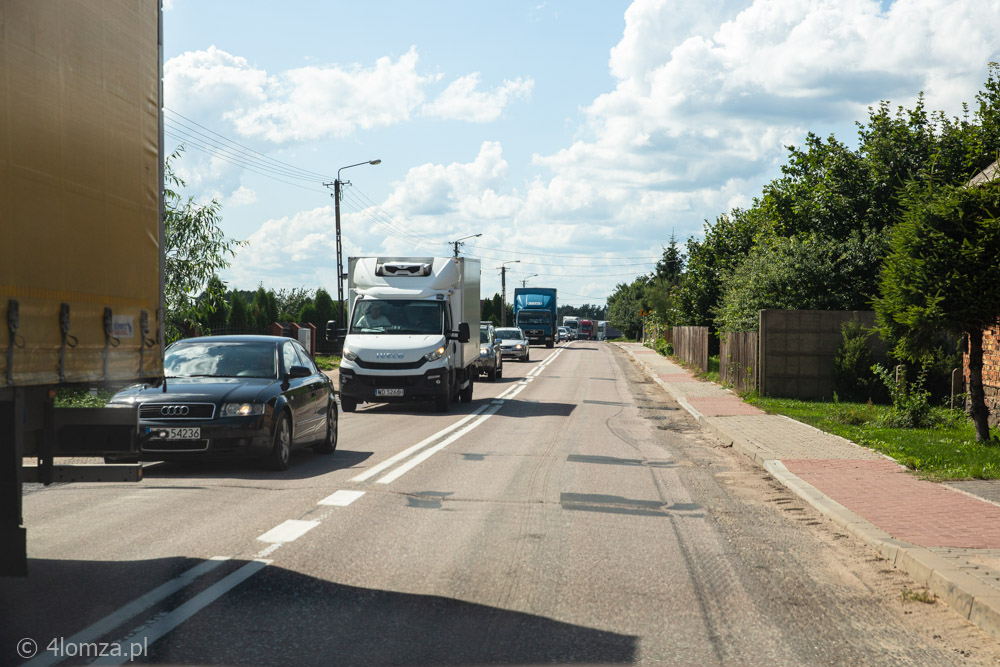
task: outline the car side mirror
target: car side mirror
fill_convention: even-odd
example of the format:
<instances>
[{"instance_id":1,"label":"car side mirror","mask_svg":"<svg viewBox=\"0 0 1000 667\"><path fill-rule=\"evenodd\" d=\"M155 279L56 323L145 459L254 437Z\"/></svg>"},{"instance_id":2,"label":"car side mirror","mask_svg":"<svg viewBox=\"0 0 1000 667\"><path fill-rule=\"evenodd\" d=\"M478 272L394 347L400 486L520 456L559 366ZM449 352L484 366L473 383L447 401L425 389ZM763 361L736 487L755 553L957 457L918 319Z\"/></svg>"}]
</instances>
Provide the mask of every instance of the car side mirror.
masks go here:
<instances>
[{"instance_id":1,"label":"car side mirror","mask_svg":"<svg viewBox=\"0 0 1000 667\"><path fill-rule=\"evenodd\" d=\"M312 375L312 371L308 368L304 366L298 365L294 365L289 368L288 377L291 379L306 377Z\"/></svg>"}]
</instances>

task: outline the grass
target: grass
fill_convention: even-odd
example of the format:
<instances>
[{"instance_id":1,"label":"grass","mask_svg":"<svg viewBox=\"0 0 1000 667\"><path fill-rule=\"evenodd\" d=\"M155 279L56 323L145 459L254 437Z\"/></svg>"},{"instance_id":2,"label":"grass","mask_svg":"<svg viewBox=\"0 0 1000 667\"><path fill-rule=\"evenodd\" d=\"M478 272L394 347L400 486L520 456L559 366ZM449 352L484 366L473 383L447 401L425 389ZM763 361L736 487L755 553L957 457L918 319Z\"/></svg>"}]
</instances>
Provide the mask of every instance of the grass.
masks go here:
<instances>
[{"instance_id":1,"label":"grass","mask_svg":"<svg viewBox=\"0 0 1000 667\"><path fill-rule=\"evenodd\" d=\"M743 399L768 413L785 415L889 456L926 478L939 481L969 479L1000 479L1000 445L975 443L974 427L964 412L932 407L936 425L932 428L914 429L885 426L891 406L854 403L808 401L792 399L764 398L748 393Z\"/></svg>"},{"instance_id":2,"label":"grass","mask_svg":"<svg viewBox=\"0 0 1000 667\"><path fill-rule=\"evenodd\" d=\"M901 593L902 602L913 601L929 604L934 604L938 597L933 593L926 589L920 591L916 591L909 589L904 589Z\"/></svg>"},{"instance_id":3,"label":"grass","mask_svg":"<svg viewBox=\"0 0 1000 667\"><path fill-rule=\"evenodd\" d=\"M115 392L110 390L102 389L89 390L84 388L59 388L57 392L54 405L58 407L104 407Z\"/></svg>"},{"instance_id":4,"label":"grass","mask_svg":"<svg viewBox=\"0 0 1000 667\"><path fill-rule=\"evenodd\" d=\"M317 354L314 360L316 364L321 371L330 371L339 368L341 357L333 355L321 355Z\"/></svg>"}]
</instances>

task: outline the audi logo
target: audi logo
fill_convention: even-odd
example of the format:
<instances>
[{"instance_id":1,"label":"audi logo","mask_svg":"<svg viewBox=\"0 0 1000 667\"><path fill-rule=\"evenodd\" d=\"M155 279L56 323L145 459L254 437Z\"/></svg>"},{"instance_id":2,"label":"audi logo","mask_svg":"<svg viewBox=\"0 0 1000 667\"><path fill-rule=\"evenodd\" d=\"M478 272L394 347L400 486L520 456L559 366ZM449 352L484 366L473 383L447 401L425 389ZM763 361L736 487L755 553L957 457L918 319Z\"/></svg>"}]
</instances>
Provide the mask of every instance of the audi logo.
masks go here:
<instances>
[{"instance_id":1,"label":"audi logo","mask_svg":"<svg viewBox=\"0 0 1000 667\"><path fill-rule=\"evenodd\" d=\"M181 416L185 416L189 414L189 407L185 405L165 405L160 410L160 414L163 416L169 416L174 417Z\"/></svg>"}]
</instances>

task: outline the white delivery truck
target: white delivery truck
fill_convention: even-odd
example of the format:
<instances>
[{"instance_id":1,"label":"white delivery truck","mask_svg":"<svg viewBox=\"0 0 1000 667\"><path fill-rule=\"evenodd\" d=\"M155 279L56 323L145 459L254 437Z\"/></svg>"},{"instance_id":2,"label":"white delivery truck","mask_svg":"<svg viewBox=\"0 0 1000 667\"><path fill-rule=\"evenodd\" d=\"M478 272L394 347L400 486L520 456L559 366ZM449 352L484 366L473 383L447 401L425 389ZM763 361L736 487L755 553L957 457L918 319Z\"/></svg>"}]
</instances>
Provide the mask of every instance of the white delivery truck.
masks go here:
<instances>
[{"instance_id":1,"label":"white delivery truck","mask_svg":"<svg viewBox=\"0 0 1000 667\"><path fill-rule=\"evenodd\" d=\"M471 338L471 325L480 322L480 261L467 258L445 258L359 257L348 260L349 317L339 374L342 410L352 413L360 402L433 401L438 411L447 411L454 399L471 402L480 342Z\"/></svg>"}]
</instances>

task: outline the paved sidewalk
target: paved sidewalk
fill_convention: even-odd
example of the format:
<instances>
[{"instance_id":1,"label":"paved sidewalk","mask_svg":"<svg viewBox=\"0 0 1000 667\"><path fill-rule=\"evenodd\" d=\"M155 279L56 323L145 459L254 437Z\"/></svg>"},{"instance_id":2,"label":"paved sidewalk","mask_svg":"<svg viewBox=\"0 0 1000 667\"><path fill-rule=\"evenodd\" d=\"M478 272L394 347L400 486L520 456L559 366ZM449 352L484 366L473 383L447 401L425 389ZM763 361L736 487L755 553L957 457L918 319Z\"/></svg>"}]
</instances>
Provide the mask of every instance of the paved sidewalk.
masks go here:
<instances>
[{"instance_id":1,"label":"paved sidewalk","mask_svg":"<svg viewBox=\"0 0 1000 667\"><path fill-rule=\"evenodd\" d=\"M891 458L783 416L768 415L743 402L736 394L712 383L700 381L682 367L638 343L615 343L628 352L638 365L657 382L708 431L766 469L775 478L845 530L860 539L995 638L1000 639L1000 482L963 482L944 485L916 478Z\"/></svg>"}]
</instances>

